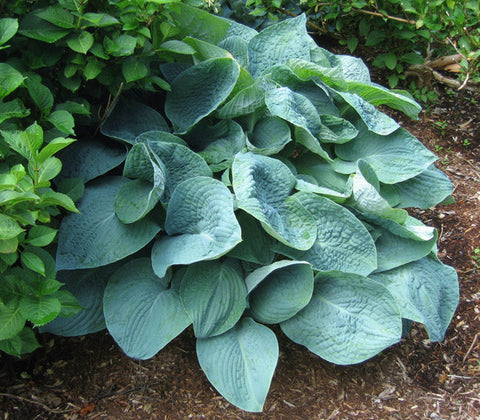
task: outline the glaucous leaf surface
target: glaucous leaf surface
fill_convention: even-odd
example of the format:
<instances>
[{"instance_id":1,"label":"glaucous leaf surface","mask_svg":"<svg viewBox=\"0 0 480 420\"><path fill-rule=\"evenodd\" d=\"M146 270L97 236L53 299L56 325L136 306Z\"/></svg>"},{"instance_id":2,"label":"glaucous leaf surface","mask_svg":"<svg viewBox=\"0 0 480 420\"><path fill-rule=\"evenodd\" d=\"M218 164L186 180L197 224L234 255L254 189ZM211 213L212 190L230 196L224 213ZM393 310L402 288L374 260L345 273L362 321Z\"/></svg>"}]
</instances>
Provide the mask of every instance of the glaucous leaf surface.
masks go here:
<instances>
[{"instance_id":1,"label":"glaucous leaf surface","mask_svg":"<svg viewBox=\"0 0 480 420\"><path fill-rule=\"evenodd\" d=\"M152 252L152 262L155 273L160 277L164 276L168 267L178 264L190 264L196 262L215 259L225 254L241 241L241 230L233 211L233 200L232 195L226 186L219 181L206 177L196 177L185 181L178 186L173 193L167 209L165 228L167 235L156 240Z\"/></svg>"},{"instance_id":2,"label":"glaucous leaf surface","mask_svg":"<svg viewBox=\"0 0 480 420\"><path fill-rule=\"evenodd\" d=\"M130 99L120 98L111 111L102 125L100 130L102 134L131 144L135 143L135 138L143 132L155 130L169 132L170 128L165 120L157 111L150 107L139 102Z\"/></svg>"},{"instance_id":3,"label":"glaucous leaf surface","mask_svg":"<svg viewBox=\"0 0 480 420\"><path fill-rule=\"evenodd\" d=\"M377 258L374 241L365 227L349 210L327 198L309 193L299 192L293 196L306 210L310 212L316 223L317 229L316 240L310 249L303 251L298 250L279 244L274 247L276 251L297 260L309 262L315 270L324 272L335 271L341 271L347 273L354 273L366 276L376 268Z\"/></svg>"},{"instance_id":4,"label":"glaucous leaf surface","mask_svg":"<svg viewBox=\"0 0 480 420\"><path fill-rule=\"evenodd\" d=\"M180 292L180 297L184 307L193 324L194 331L197 338L202 338L219 335L227 331L235 325L240 318L246 308L247 292L243 276L243 271L239 261L234 259L228 259L224 261L210 261L193 264L188 267L181 281Z\"/></svg>"},{"instance_id":5,"label":"glaucous leaf surface","mask_svg":"<svg viewBox=\"0 0 480 420\"><path fill-rule=\"evenodd\" d=\"M298 261L282 260L267 266L262 267L252 272L245 280L249 294L249 314L258 322L269 324L275 324L285 321L293 316L308 304L312 296L314 284L314 278L311 265L306 262Z\"/></svg>"},{"instance_id":6,"label":"glaucous leaf surface","mask_svg":"<svg viewBox=\"0 0 480 420\"><path fill-rule=\"evenodd\" d=\"M250 72L254 77L258 77L273 65L282 64L290 59L297 58L307 60L310 58L309 39L306 29L306 17L302 14L296 18L285 20L269 27L265 29L251 39L248 46L248 51L250 67Z\"/></svg>"},{"instance_id":7,"label":"glaucous leaf surface","mask_svg":"<svg viewBox=\"0 0 480 420\"><path fill-rule=\"evenodd\" d=\"M103 311L103 298L106 285L110 276L118 268L116 263L95 269L64 271L57 272L57 279L66 285L63 287L70 292L77 300L82 309L74 315L70 317L58 317L44 326L40 328L40 332L47 332L62 336L78 336L96 332L105 328L105 323Z\"/></svg>"},{"instance_id":8,"label":"glaucous leaf surface","mask_svg":"<svg viewBox=\"0 0 480 420\"><path fill-rule=\"evenodd\" d=\"M311 351L326 360L339 365L346 365L359 363L374 356L386 348L400 341L402 330L402 323L399 309L395 300L389 291L379 283L361 275L338 273L320 274L316 275L313 296L309 304L296 315L281 324L282 331L292 340L307 347Z\"/></svg>"},{"instance_id":9,"label":"glaucous leaf surface","mask_svg":"<svg viewBox=\"0 0 480 420\"><path fill-rule=\"evenodd\" d=\"M221 335L197 340L197 356L202 369L211 383L229 402L246 411L261 412L266 398L277 362L279 352L277 340L274 333L268 328L247 317L243 319L233 328Z\"/></svg>"},{"instance_id":10,"label":"glaucous leaf surface","mask_svg":"<svg viewBox=\"0 0 480 420\"><path fill-rule=\"evenodd\" d=\"M312 246L316 237L316 224L311 214L296 200L289 196L297 181L287 165L276 159L247 152L237 154L232 167L233 181L233 187L239 207L260 221L267 232L283 243L298 249L306 250Z\"/></svg>"},{"instance_id":11,"label":"glaucous leaf surface","mask_svg":"<svg viewBox=\"0 0 480 420\"><path fill-rule=\"evenodd\" d=\"M109 279L103 299L103 303L106 325L111 335L128 356L138 359L147 359L152 357L186 328L191 323L176 291L168 289L168 279L157 277L153 271L150 258L140 258L131 261L117 269Z\"/></svg>"},{"instance_id":12,"label":"glaucous leaf surface","mask_svg":"<svg viewBox=\"0 0 480 420\"><path fill-rule=\"evenodd\" d=\"M118 144L108 139L93 139L84 138L72 144L67 148L59 152L57 156L60 158L63 164L58 179L73 178L81 178L83 182L87 182L104 174L121 164L125 159L127 155L127 151L124 145Z\"/></svg>"},{"instance_id":13,"label":"glaucous leaf surface","mask_svg":"<svg viewBox=\"0 0 480 420\"><path fill-rule=\"evenodd\" d=\"M122 259L138 251L148 244L161 229L159 222L154 215L149 215L135 223L126 225L119 220L115 213L115 200L120 190L130 180L122 177L104 177L87 185L83 196L77 205L80 213L67 215L63 220L59 230L58 243L56 262L58 270L68 270L97 267L109 264Z\"/></svg>"},{"instance_id":14,"label":"glaucous leaf surface","mask_svg":"<svg viewBox=\"0 0 480 420\"><path fill-rule=\"evenodd\" d=\"M253 131L247 138L247 149L255 153L269 156L279 153L285 146L287 144L292 141L290 129L287 123L283 120L277 117L267 117L260 120L256 125Z\"/></svg>"},{"instance_id":15,"label":"glaucous leaf surface","mask_svg":"<svg viewBox=\"0 0 480 420\"><path fill-rule=\"evenodd\" d=\"M371 278L383 284L392 294L397 301L403 318L409 319L424 324L431 341L443 341L446 330L452 318L459 301L459 288L457 274L453 268L445 265L433 258L428 256L421 259L391 270L371 275Z\"/></svg>"},{"instance_id":16,"label":"glaucous leaf surface","mask_svg":"<svg viewBox=\"0 0 480 420\"><path fill-rule=\"evenodd\" d=\"M427 149L412 135L406 130L402 128L387 136L378 135L367 130L364 124L355 124L359 132L358 136L353 140L345 144L339 144L335 146L335 151L339 158L348 161L355 162L361 159L369 163L380 181L387 184L393 184L401 182L414 177L425 171L437 158Z\"/></svg>"},{"instance_id":17,"label":"glaucous leaf surface","mask_svg":"<svg viewBox=\"0 0 480 420\"><path fill-rule=\"evenodd\" d=\"M165 104L165 111L167 116L172 123L176 132L181 133L185 133L194 125L202 119L217 109L221 103L225 101L232 91L236 84L240 73L240 68L237 62L230 58L214 58L200 63L186 70L176 77L171 86L171 92L168 92Z\"/></svg>"}]
</instances>

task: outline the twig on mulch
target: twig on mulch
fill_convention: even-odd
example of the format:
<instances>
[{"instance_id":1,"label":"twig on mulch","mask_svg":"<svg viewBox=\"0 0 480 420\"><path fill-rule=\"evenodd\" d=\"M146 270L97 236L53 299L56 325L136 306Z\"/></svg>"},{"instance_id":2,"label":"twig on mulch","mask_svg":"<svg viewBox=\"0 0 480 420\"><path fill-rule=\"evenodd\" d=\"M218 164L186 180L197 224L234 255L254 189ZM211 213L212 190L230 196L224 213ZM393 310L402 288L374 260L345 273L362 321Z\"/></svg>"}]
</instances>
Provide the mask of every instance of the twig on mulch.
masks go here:
<instances>
[{"instance_id":1,"label":"twig on mulch","mask_svg":"<svg viewBox=\"0 0 480 420\"><path fill-rule=\"evenodd\" d=\"M468 358L473 350L477 342L480 335L480 333L476 333L478 334L475 334L473 341L464 357L462 362L465 363Z\"/></svg>"},{"instance_id":2,"label":"twig on mulch","mask_svg":"<svg viewBox=\"0 0 480 420\"><path fill-rule=\"evenodd\" d=\"M4 393L0 393L0 397L4 397L18 400L24 402L40 406L41 407L46 411L50 413L60 414L69 413L74 411L78 411L78 408L62 409L64 410L58 409L54 409L39 401L34 400L30 399L20 396L12 394Z\"/></svg>"}]
</instances>

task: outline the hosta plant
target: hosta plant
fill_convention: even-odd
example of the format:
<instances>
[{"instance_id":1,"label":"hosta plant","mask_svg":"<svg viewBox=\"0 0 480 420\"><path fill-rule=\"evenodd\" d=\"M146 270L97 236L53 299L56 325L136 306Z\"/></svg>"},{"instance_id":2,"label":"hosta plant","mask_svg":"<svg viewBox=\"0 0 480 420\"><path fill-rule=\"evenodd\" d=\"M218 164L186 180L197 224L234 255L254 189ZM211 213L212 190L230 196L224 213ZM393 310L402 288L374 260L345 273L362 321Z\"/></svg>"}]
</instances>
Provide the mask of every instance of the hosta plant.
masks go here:
<instances>
[{"instance_id":1,"label":"hosta plant","mask_svg":"<svg viewBox=\"0 0 480 420\"><path fill-rule=\"evenodd\" d=\"M81 139L62 153L64 167L60 177L83 179L87 183L76 214L66 215L60 227L56 260L59 277L85 308L74 317L55 320L42 329L62 335L81 335L106 328L128 356L143 360L151 357L193 323L199 362L210 382L230 403L249 411L261 411L278 358L278 342L269 325L279 324L285 335L333 364L355 364L370 358L402 339L402 319L424 323L432 342L442 340L459 299L456 271L437 260L435 230L410 216L405 207L429 207L450 198L452 187L445 175L433 166L436 158L414 137L374 106L386 104L415 118L420 108L407 94L386 89L371 82L367 68L358 58L334 55L316 45L306 32L304 16L284 21L260 32L179 3L165 8L175 27L176 37L163 46L161 70L171 89L164 95L136 94L120 98L101 127L102 139Z\"/></svg>"}]
</instances>

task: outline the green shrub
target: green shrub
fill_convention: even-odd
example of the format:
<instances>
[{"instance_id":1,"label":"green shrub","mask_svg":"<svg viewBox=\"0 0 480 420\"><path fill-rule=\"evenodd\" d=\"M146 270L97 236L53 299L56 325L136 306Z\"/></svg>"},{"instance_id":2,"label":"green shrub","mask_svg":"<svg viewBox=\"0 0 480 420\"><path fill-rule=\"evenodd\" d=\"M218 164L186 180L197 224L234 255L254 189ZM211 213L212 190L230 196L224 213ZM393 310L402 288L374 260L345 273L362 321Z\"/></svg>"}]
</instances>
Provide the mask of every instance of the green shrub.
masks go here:
<instances>
[{"instance_id":1,"label":"green shrub","mask_svg":"<svg viewBox=\"0 0 480 420\"><path fill-rule=\"evenodd\" d=\"M435 230L410 216L404 208L416 206L427 208L450 198L452 187L445 175L433 166L436 158L414 137L374 106L385 104L416 117L421 108L405 93L389 90L373 83L361 59L335 55L317 46L307 34L304 16L284 21L261 32L178 3L163 9L172 35L157 51L163 61L159 68L170 87L166 95L139 90L121 95L100 128L103 137L81 139L62 152L62 178L81 178L87 184L76 213L65 216L60 227L56 260L58 277L85 308L71 318L56 318L41 330L63 335L82 335L106 328L129 357L149 359L192 323L200 365L213 385L228 401L247 411L261 411L279 355L275 335L267 325L278 323L285 334L323 358L337 364L360 363L401 340L403 319L424 323L432 342L442 340L459 299L456 271L437 260Z\"/></svg>"},{"instance_id":2,"label":"green shrub","mask_svg":"<svg viewBox=\"0 0 480 420\"><path fill-rule=\"evenodd\" d=\"M372 64L387 71L389 85L393 88L405 79L405 72L410 66L420 64L445 55L458 53L461 57L460 68L461 81L480 81L479 67L480 59L480 4L478 0L466 1L445 0L429 1L425 0L365 1L361 0L333 1L303 0L299 3L288 0L249 0L245 4L257 18L255 24L263 24L262 19L277 20L285 17L285 13L298 13L299 6L306 12L314 30L331 34L339 38L341 44L346 45L352 54L359 46L369 47L377 51ZM244 13L238 2L227 0L222 3L237 16L242 17Z\"/></svg>"}]
</instances>

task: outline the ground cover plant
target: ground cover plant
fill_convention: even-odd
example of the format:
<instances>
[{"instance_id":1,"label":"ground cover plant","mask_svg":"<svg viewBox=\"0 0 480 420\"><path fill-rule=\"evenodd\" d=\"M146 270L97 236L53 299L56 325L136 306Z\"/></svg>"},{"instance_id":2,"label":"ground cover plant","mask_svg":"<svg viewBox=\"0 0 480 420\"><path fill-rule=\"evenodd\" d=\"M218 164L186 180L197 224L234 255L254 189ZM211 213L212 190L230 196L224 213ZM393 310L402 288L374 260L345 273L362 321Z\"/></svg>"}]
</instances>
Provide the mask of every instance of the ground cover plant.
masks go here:
<instances>
[{"instance_id":1,"label":"ground cover plant","mask_svg":"<svg viewBox=\"0 0 480 420\"><path fill-rule=\"evenodd\" d=\"M415 118L421 108L406 92L390 91L371 82L367 67L357 58L332 54L316 45L307 33L305 15L282 22L261 32L178 3L163 8L172 36L156 48L163 61L158 67L169 88L166 95L140 90L120 96L99 129L104 137L82 138L61 152L63 167L58 179L81 178L86 185L76 213L63 218L59 233L56 259L57 277L85 308L70 318L56 318L41 330L69 336L86 334L106 328L127 355L139 359L149 359L192 323L197 340L197 357L208 379L227 400L244 410L261 412L278 358L278 341L268 325L278 324L286 335L328 361L338 364L360 363L399 341L410 320L424 324L432 341L441 341L458 302L457 273L436 258L436 231L410 216L405 207L427 208L450 199L451 183L433 164L436 159L418 140L374 106L387 104Z\"/></svg>"}]
</instances>

